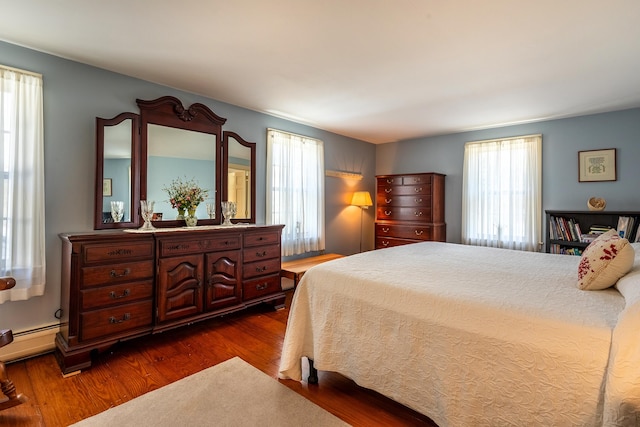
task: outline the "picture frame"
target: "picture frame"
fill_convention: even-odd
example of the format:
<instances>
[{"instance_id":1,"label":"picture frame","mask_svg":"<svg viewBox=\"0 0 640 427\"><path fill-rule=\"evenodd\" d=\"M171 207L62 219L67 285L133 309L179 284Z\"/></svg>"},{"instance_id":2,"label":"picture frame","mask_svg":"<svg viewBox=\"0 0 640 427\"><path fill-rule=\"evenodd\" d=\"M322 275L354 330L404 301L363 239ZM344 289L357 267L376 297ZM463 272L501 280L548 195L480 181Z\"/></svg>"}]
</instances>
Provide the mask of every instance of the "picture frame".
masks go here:
<instances>
[{"instance_id":1,"label":"picture frame","mask_svg":"<svg viewBox=\"0 0 640 427\"><path fill-rule=\"evenodd\" d=\"M592 150L578 152L579 170L579 182L617 181L616 168L616 148L610 149Z\"/></svg>"},{"instance_id":2,"label":"picture frame","mask_svg":"<svg viewBox=\"0 0 640 427\"><path fill-rule=\"evenodd\" d=\"M112 179L108 178L104 178L106 179L103 179L103 197L111 197L112 195Z\"/></svg>"}]
</instances>

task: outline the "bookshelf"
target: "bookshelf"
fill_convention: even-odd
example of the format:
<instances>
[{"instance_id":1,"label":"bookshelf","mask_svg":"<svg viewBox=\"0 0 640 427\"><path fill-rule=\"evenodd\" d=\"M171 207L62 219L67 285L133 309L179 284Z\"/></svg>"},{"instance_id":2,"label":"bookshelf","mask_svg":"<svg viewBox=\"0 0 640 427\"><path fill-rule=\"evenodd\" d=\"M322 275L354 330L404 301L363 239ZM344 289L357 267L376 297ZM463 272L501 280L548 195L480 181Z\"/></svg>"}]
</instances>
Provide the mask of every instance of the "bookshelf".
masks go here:
<instances>
[{"instance_id":1,"label":"bookshelf","mask_svg":"<svg viewBox=\"0 0 640 427\"><path fill-rule=\"evenodd\" d=\"M546 210L546 226L545 251L549 253L553 253L573 255L581 255L583 250L589 245L590 241L581 241L580 234L588 234L593 226L601 226L602 229L610 228L617 229L620 217L628 217L634 219L634 223L625 236L632 242L636 240L635 239L640 221L640 211L572 211Z\"/></svg>"}]
</instances>

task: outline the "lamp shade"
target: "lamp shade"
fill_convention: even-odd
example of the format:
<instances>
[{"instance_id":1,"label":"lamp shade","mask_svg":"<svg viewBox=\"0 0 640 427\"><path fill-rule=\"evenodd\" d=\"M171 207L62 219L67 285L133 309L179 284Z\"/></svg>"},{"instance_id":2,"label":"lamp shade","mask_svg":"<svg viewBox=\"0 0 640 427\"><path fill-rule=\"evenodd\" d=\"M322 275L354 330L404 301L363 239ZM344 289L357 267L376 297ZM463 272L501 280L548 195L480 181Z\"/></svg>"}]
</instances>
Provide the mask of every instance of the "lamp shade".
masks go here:
<instances>
[{"instance_id":1,"label":"lamp shade","mask_svg":"<svg viewBox=\"0 0 640 427\"><path fill-rule=\"evenodd\" d=\"M351 205L353 205L361 207L365 207L365 208L373 205L371 196L369 192L367 191L358 191L354 193L352 198Z\"/></svg>"}]
</instances>

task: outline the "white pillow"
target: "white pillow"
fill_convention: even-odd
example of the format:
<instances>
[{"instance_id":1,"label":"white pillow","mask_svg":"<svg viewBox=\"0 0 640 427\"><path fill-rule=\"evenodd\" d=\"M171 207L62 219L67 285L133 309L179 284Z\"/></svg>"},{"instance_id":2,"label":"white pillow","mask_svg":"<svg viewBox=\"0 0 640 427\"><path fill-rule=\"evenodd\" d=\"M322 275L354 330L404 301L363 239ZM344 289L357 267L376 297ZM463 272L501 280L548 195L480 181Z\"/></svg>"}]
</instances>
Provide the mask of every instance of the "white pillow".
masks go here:
<instances>
[{"instance_id":1,"label":"white pillow","mask_svg":"<svg viewBox=\"0 0 640 427\"><path fill-rule=\"evenodd\" d=\"M579 289L586 290L596 290L605 289L612 286L632 268L634 263L635 252L632 246L627 239L620 238L615 230L609 230L601 235L595 240L584 250L578 269L578 280L577 285Z\"/></svg>"}]
</instances>

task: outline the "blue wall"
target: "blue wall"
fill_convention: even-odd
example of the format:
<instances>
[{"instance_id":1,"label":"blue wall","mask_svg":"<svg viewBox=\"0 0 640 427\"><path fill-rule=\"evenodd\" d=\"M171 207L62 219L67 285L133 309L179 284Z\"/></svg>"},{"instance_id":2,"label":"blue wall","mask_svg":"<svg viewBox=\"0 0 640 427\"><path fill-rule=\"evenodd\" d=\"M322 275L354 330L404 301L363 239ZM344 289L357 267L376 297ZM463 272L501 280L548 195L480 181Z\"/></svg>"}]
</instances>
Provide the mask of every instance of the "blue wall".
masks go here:
<instances>
[{"instance_id":1,"label":"blue wall","mask_svg":"<svg viewBox=\"0 0 640 427\"><path fill-rule=\"evenodd\" d=\"M446 190L445 213L447 225L447 242L460 242L461 230L462 179L464 143L473 141L532 134L543 134L543 210L556 209L587 210L586 202L589 197L604 197L607 202L606 210L640 210L640 194L637 189L640 184L640 108L621 111L519 125L383 144L376 147L376 174L387 174L417 172L440 172L446 174ZM617 148L617 182L578 182L578 151L604 149Z\"/></svg>"},{"instance_id":2,"label":"blue wall","mask_svg":"<svg viewBox=\"0 0 640 427\"><path fill-rule=\"evenodd\" d=\"M195 95L6 43L0 41L0 62L4 65L40 73L44 75L44 105L46 244L47 282L45 295L25 301L6 302L0 306L0 324L10 326L16 333L22 331L58 323L54 315L60 304L60 280L61 244L58 235L64 232L93 231L95 172L95 117L111 118L122 112L138 112L136 98L151 100L167 95L176 96L186 107L197 102L205 104L217 114L228 119L223 129L239 133L245 140L257 143L257 186L256 207L258 223L265 221L266 128L270 127L305 135L325 141L325 168L361 172L366 178L360 182L328 177L325 182L326 194L327 251L349 254L359 251L360 209L348 205L353 190L375 190L375 146L371 144ZM373 248L373 212L366 212L365 247Z\"/></svg>"}]
</instances>

